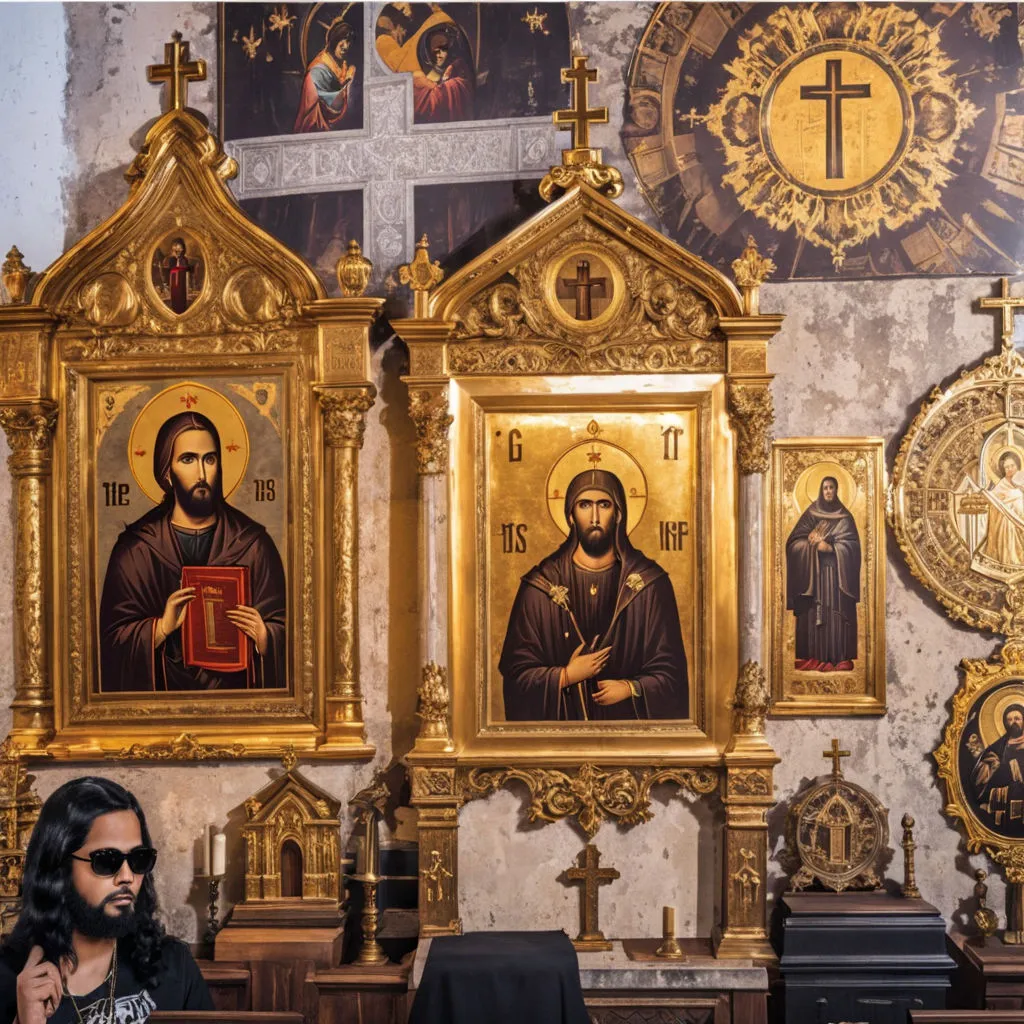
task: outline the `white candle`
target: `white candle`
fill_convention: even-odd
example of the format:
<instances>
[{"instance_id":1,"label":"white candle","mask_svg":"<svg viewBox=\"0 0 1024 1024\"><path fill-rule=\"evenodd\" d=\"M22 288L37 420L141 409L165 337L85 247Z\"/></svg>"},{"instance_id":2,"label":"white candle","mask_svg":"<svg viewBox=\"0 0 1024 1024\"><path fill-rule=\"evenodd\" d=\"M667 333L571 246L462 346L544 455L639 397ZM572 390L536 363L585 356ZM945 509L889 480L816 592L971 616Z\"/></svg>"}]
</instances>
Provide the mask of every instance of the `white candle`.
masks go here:
<instances>
[{"instance_id":1,"label":"white candle","mask_svg":"<svg viewBox=\"0 0 1024 1024\"><path fill-rule=\"evenodd\" d=\"M202 876L207 878L210 874L211 863L210 859L212 826L208 825L204 827L202 835Z\"/></svg>"},{"instance_id":2,"label":"white candle","mask_svg":"<svg viewBox=\"0 0 1024 1024\"><path fill-rule=\"evenodd\" d=\"M219 833L212 836L212 874L216 877L225 875L226 859L226 834Z\"/></svg>"}]
</instances>

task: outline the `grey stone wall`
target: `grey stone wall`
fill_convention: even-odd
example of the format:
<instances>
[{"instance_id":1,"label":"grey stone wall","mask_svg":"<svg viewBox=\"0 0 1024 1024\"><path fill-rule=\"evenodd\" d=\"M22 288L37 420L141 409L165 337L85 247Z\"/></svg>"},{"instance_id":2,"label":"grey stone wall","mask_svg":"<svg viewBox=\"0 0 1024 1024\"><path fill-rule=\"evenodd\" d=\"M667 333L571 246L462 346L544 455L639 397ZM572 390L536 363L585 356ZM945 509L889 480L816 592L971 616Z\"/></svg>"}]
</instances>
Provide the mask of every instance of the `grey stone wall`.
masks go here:
<instances>
[{"instance_id":1,"label":"grey stone wall","mask_svg":"<svg viewBox=\"0 0 1024 1024\"><path fill-rule=\"evenodd\" d=\"M213 4L48 4L49 30L41 15L5 5L2 19L29 38L42 31L63 42L56 49L39 46L0 79L27 108L37 76L66 101L59 134L55 109L47 110L49 135L7 111L0 183L7 197L30 181L50 191L43 213L26 200L3 211L1 248L16 242L38 269L116 209L127 193L122 175L159 108L158 91L146 82L145 65L162 59L162 46L175 28L216 68L216 12ZM763 290L762 310L788 314L772 349L778 435L884 435L890 464L901 432L931 387L993 350L998 338L992 317L971 312L974 298L991 293L992 280L980 278L769 285ZM848 776L874 790L888 808L894 841L905 810L918 820L918 880L924 896L952 916L972 889L971 871L985 861L963 855L958 832L944 820L930 752L937 745L957 680L957 662L991 652L993 641L950 624L932 599L911 580L897 549L890 542L887 574L888 714L882 718L772 721L768 736L784 760L777 771L777 792L784 805L803 781L826 770L820 755L835 734L854 755L845 765ZM368 731L379 752L375 764L316 766L307 773L344 802L369 780L374 769L409 750L414 733L415 645L415 462L399 352L388 342L375 353L374 374L381 396L370 414L361 468L360 629ZM538 828L523 825L520 795L505 791L467 806L462 815L460 868L466 928L574 928L578 897L555 880L583 845L567 823ZM624 833L607 824L597 837L605 858L623 877L602 894L602 927L612 936L654 935L660 926L660 906L675 903L683 934L707 933L712 925L719 889L712 806L671 797L648 824ZM209 821L228 830L232 876L225 890L226 903L240 898L240 804L269 778L274 764L215 767L104 767L104 771L135 790L147 808L161 858L158 887L173 932L191 941L201 929L206 894L195 880L199 838ZM602 72L595 99L610 108L611 123L594 131L594 141L627 177L626 209L650 220L618 141L628 63L651 4L572 4L572 30ZM12 609L10 477L0 462L0 647L10 651ZM37 790L44 796L81 769L37 768ZM191 88L191 105L215 117L215 73L208 84ZM14 689L10 657L0 659L0 708L7 708ZM772 815L773 845L781 845L783 807ZM890 873L900 877L902 859L897 854ZM0 729L7 729L9 714L0 711Z\"/></svg>"}]
</instances>

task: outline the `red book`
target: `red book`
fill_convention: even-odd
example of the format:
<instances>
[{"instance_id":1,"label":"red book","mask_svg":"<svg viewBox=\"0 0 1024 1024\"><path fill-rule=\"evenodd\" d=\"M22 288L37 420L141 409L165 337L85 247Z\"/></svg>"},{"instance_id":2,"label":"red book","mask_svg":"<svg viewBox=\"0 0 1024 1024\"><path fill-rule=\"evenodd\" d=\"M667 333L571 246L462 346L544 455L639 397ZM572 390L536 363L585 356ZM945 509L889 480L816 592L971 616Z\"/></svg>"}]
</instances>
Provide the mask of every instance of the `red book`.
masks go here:
<instances>
[{"instance_id":1,"label":"red book","mask_svg":"<svg viewBox=\"0 0 1024 1024\"><path fill-rule=\"evenodd\" d=\"M188 605L182 628L184 660L186 665L224 673L246 670L249 665L250 639L227 617L226 612L238 606L249 604L249 571L247 566L186 566L182 572L182 587L196 587L195 597Z\"/></svg>"}]
</instances>

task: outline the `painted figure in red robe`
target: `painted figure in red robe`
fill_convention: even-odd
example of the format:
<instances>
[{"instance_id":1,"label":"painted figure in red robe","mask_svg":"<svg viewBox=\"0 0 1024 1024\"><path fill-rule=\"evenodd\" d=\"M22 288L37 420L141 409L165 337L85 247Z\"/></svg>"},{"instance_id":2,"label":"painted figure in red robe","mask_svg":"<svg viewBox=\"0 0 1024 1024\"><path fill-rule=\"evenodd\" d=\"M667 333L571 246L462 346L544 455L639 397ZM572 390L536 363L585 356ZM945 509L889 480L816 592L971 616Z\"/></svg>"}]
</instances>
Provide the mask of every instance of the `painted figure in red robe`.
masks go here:
<instances>
[{"instance_id":1,"label":"painted figure in red robe","mask_svg":"<svg viewBox=\"0 0 1024 1024\"><path fill-rule=\"evenodd\" d=\"M309 62L302 86L299 108L294 127L296 133L304 132L327 131L343 127L342 123L353 106L353 92L356 68L345 59L351 44L353 33L352 27L337 18L328 29L325 47Z\"/></svg>"},{"instance_id":2,"label":"painted figure in red robe","mask_svg":"<svg viewBox=\"0 0 1024 1024\"><path fill-rule=\"evenodd\" d=\"M169 305L173 311L179 314L185 312L190 303L188 292L189 277L194 271L192 261L186 256L186 246L184 240L180 237L171 242L170 255L164 258L162 265L164 284L167 289Z\"/></svg>"},{"instance_id":3,"label":"painted figure in red robe","mask_svg":"<svg viewBox=\"0 0 1024 1024\"><path fill-rule=\"evenodd\" d=\"M500 661L506 719L532 721L563 720L685 719L688 715L688 671L674 589L666 571L632 545L627 534L627 501L622 483L613 472L589 469L575 476L567 488L563 512L570 532L564 543L522 578L510 616Z\"/></svg>"},{"instance_id":4,"label":"painted figure in red robe","mask_svg":"<svg viewBox=\"0 0 1024 1024\"><path fill-rule=\"evenodd\" d=\"M471 119L473 115L474 78L472 70L464 59L457 54L458 29L453 25L446 24L425 33L426 53L420 48L420 63L423 70L413 74L415 121L420 122L436 123Z\"/></svg>"}]
</instances>

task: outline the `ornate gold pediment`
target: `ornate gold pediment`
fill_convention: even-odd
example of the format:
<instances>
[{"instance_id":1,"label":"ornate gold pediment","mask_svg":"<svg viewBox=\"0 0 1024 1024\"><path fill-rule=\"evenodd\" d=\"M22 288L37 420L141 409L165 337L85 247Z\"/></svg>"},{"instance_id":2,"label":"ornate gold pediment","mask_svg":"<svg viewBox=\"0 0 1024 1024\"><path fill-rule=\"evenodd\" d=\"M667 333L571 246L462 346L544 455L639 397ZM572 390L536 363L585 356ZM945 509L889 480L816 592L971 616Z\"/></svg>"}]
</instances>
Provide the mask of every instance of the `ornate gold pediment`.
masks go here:
<instances>
[{"instance_id":1,"label":"ornate gold pediment","mask_svg":"<svg viewBox=\"0 0 1024 1024\"><path fill-rule=\"evenodd\" d=\"M154 124L125 176L131 185L128 200L115 214L55 262L35 286L29 301L60 314L69 328L101 336L138 335L251 333L274 323L276 327L298 315L302 306L326 295L312 268L248 219L231 196L225 183L237 174L237 166L197 116L185 110L171 110ZM185 254L190 263L189 301L186 309L177 312L161 292L163 265L175 240L185 241ZM108 344L99 356L119 354ZM227 338L221 343L228 352L234 347ZM95 346L79 349L86 358Z\"/></svg>"},{"instance_id":2,"label":"ornate gold pediment","mask_svg":"<svg viewBox=\"0 0 1024 1024\"><path fill-rule=\"evenodd\" d=\"M433 315L454 324L448 351L449 370L454 373L723 372L726 368L726 337L719 318L742 315L740 294L728 279L615 206L589 186L582 183L438 288L429 302ZM574 293L588 292L582 311Z\"/></svg>"}]
</instances>

